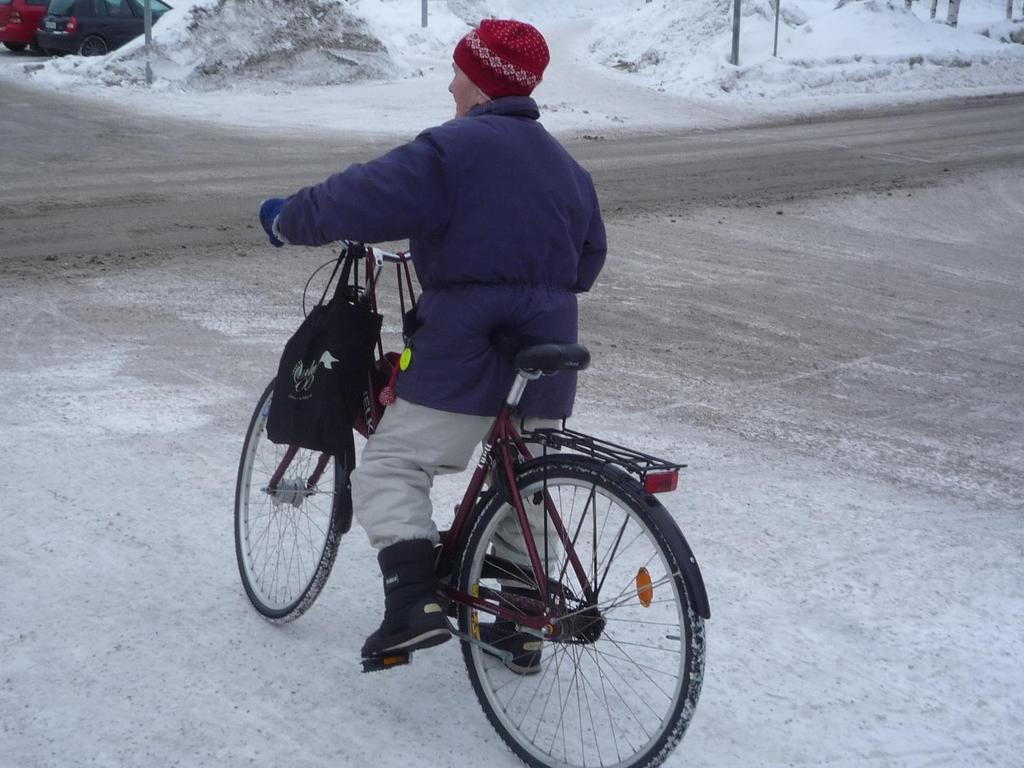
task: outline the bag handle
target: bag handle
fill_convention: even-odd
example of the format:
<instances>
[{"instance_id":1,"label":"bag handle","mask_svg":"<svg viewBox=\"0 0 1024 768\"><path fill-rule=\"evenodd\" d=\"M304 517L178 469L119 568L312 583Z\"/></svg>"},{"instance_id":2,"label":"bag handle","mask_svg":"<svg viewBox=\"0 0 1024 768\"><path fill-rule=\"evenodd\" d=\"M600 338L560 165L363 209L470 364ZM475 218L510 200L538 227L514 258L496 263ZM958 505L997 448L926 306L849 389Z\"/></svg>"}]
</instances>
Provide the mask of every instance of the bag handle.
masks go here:
<instances>
[{"instance_id":1,"label":"bag handle","mask_svg":"<svg viewBox=\"0 0 1024 768\"><path fill-rule=\"evenodd\" d=\"M364 244L349 243L339 260L342 264L340 276L334 294L333 298L337 299L342 290L358 286L359 274L359 262L365 257L366 251ZM355 272L351 271L355 263Z\"/></svg>"},{"instance_id":2,"label":"bag handle","mask_svg":"<svg viewBox=\"0 0 1024 768\"><path fill-rule=\"evenodd\" d=\"M365 247L361 245L348 244L335 261L330 277L326 283L318 305L322 306L326 301L331 286L340 268L341 272L339 277L331 300L339 298L343 290L356 285L352 280L353 277L358 281L358 265L356 268L356 272L353 276L352 267L353 263L358 261L365 253ZM358 256L354 251L363 251Z\"/></svg>"},{"instance_id":3,"label":"bag handle","mask_svg":"<svg viewBox=\"0 0 1024 768\"><path fill-rule=\"evenodd\" d=\"M329 278L325 285L325 287L320 299L317 303L317 306L321 306L325 303L328 292L333 281L344 258L344 254L341 254L335 261L333 269Z\"/></svg>"},{"instance_id":4,"label":"bag handle","mask_svg":"<svg viewBox=\"0 0 1024 768\"><path fill-rule=\"evenodd\" d=\"M409 268L409 259L406 254L400 254L406 257L396 267L400 304L400 310L402 317L407 313L405 294L403 287L403 275L404 277L404 282L407 287L409 300L409 311L415 308L416 300L413 285Z\"/></svg>"}]
</instances>

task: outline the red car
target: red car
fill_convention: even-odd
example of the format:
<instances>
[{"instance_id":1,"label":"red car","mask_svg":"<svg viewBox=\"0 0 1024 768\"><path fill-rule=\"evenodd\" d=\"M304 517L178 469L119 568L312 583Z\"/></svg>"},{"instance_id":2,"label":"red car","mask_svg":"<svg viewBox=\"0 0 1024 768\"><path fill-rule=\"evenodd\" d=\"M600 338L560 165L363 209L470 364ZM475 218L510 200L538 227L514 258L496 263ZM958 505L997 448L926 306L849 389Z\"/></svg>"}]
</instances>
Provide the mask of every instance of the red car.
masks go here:
<instances>
[{"instance_id":1,"label":"red car","mask_svg":"<svg viewBox=\"0 0 1024 768\"><path fill-rule=\"evenodd\" d=\"M48 0L0 0L0 42L7 48L13 51L21 51L30 45L36 48L36 30L47 10Z\"/></svg>"}]
</instances>

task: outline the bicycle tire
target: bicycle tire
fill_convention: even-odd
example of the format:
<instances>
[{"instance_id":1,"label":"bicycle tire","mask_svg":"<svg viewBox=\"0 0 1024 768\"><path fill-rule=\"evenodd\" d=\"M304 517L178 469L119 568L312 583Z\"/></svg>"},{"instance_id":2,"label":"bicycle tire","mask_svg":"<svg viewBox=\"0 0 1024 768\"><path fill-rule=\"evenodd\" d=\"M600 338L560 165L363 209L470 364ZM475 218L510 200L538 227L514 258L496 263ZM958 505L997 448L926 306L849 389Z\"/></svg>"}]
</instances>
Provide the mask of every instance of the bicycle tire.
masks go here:
<instances>
[{"instance_id":1,"label":"bicycle tire","mask_svg":"<svg viewBox=\"0 0 1024 768\"><path fill-rule=\"evenodd\" d=\"M256 610L272 623L287 623L302 616L316 600L329 576L337 554L342 534L348 530L351 520L351 500L348 475L355 462L354 440L343 452L341 457L329 457L319 484L308 490L303 481L322 454L299 448L275 494L265 488L288 447L272 443L266 436L266 424L275 384L272 380L261 396L251 418L242 450L236 483L234 532L237 565L246 594Z\"/></svg>"},{"instance_id":2,"label":"bicycle tire","mask_svg":"<svg viewBox=\"0 0 1024 768\"><path fill-rule=\"evenodd\" d=\"M658 499L645 493L637 480L618 468L584 456L557 455L531 461L517 470L517 484L524 499L539 500L545 488L561 514L567 531L576 537L576 553L593 561L582 565L598 584L597 606L611 593L613 600L600 609L601 621L581 608L579 618L590 614L597 639L590 638L586 629L569 641L545 641L534 674L518 673L477 641L463 642L462 651L471 683L488 720L508 746L526 763L537 768L581 768L595 764L607 768L652 768L661 764L681 740L695 712L703 677L705 641L704 626L675 555L686 548L676 545L683 535ZM507 493L494 493L480 499L481 509L465 542L460 569L460 590L475 595L483 588L496 589L494 573L498 540L494 537L506 515L516 516ZM480 620L490 616L463 604L459 608L459 627L463 637L480 638ZM572 593L573 571L558 554L557 579L548 570L548 584L566 595ZM635 562L655 573L648 591L641 591L640 570L635 571L635 587L628 583ZM656 663L659 659L672 661L665 672ZM657 726L647 729L644 720L654 716ZM584 494L587 498L577 516L576 503ZM542 558L552 554L537 541ZM601 557L609 561L601 579ZM557 687L557 706L549 708ZM627 576L625 585L619 583L621 570ZM672 686L665 678L676 673ZM640 718L630 702L635 698Z\"/></svg>"}]
</instances>

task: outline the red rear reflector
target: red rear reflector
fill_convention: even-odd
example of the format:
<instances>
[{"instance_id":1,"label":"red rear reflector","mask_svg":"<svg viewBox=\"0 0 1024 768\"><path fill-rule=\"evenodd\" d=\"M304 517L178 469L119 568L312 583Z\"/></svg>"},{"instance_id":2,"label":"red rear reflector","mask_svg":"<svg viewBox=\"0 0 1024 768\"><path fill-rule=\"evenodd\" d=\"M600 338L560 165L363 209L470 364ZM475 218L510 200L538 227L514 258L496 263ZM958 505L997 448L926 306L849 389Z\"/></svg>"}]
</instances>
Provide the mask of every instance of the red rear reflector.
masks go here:
<instances>
[{"instance_id":1,"label":"red rear reflector","mask_svg":"<svg viewBox=\"0 0 1024 768\"><path fill-rule=\"evenodd\" d=\"M676 490L678 483L678 470L673 470L669 472L651 473L646 476L644 482L644 490L648 493L654 494L670 492Z\"/></svg>"},{"instance_id":2,"label":"red rear reflector","mask_svg":"<svg viewBox=\"0 0 1024 768\"><path fill-rule=\"evenodd\" d=\"M75 32L77 28L77 20L75 17L71 17L68 21L66 27L66 32L70 34Z\"/></svg>"}]
</instances>

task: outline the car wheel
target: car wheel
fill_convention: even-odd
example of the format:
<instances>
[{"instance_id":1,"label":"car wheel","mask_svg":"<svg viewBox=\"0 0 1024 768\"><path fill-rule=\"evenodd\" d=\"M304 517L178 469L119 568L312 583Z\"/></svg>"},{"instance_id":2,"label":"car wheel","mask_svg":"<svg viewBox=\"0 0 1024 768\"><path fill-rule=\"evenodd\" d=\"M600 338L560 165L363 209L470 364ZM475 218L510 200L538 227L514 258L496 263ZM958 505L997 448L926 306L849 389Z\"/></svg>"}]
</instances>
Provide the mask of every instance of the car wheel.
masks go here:
<instances>
[{"instance_id":1,"label":"car wheel","mask_svg":"<svg viewBox=\"0 0 1024 768\"><path fill-rule=\"evenodd\" d=\"M24 50L28 45L24 43L18 43L4 42L3 45L7 48L12 51L20 51Z\"/></svg>"},{"instance_id":2,"label":"car wheel","mask_svg":"<svg viewBox=\"0 0 1024 768\"><path fill-rule=\"evenodd\" d=\"M83 56L95 56L104 55L109 51L106 43L101 37L94 35L90 35L83 39L79 48L79 54Z\"/></svg>"}]
</instances>

